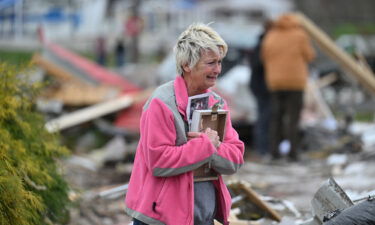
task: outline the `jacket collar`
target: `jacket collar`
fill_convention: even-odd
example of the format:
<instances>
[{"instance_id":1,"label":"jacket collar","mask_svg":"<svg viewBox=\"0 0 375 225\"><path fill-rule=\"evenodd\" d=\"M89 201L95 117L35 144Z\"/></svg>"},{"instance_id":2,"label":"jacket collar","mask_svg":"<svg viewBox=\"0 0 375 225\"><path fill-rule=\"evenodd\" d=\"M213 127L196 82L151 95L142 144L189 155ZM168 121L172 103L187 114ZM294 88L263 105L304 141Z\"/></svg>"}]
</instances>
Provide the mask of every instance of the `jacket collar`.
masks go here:
<instances>
[{"instance_id":1,"label":"jacket collar","mask_svg":"<svg viewBox=\"0 0 375 225\"><path fill-rule=\"evenodd\" d=\"M175 80L174 83L174 90L176 98L176 101L177 107L179 111L184 117L186 120L186 109L188 102L188 95L186 83L181 75L178 75Z\"/></svg>"},{"instance_id":2,"label":"jacket collar","mask_svg":"<svg viewBox=\"0 0 375 225\"><path fill-rule=\"evenodd\" d=\"M186 120L186 110L188 102L188 95L187 86L185 81L181 75L178 75L175 80L174 83L174 90L176 98L176 102L179 112L183 115L185 120ZM209 92L209 89L205 91L205 93Z\"/></svg>"}]
</instances>

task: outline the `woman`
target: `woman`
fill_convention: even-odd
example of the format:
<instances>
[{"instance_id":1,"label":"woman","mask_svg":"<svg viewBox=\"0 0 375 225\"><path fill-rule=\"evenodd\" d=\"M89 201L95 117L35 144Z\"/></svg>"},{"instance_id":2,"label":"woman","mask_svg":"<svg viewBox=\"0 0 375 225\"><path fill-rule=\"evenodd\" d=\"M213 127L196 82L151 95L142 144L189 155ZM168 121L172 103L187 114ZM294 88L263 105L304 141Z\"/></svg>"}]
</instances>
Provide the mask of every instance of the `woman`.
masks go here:
<instances>
[{"instance_id":1,"label":"woman","mask_svg":"<svg viewBox=\"0 0 375 225\"><path fill-rule=\"evenodd\" d=\"M224 224L228 224L228 218L231 205L231 197L220 174L234 174L243 163L244 146L231 124L230 117L226 123L225 137L221 143L216 131L208 129L201 133L197 132L188 132L186 109L189 96L210 92L209 107L224 100L208 89L214 85L221 71L221 62L227 51L227 45L217 33L210 27L202 24L193 24L181 34L174 48L178 75L176 79L158 87L144 106L141 119L140 132L140 137L125 203L127 214L134 218L134 224L199 225L212 225L215 218ZM194 181L194 170L205 166L217 173L216 179L205 181ZM224 103L223 107L228 108Z\"/></svg>"}]
</instances>

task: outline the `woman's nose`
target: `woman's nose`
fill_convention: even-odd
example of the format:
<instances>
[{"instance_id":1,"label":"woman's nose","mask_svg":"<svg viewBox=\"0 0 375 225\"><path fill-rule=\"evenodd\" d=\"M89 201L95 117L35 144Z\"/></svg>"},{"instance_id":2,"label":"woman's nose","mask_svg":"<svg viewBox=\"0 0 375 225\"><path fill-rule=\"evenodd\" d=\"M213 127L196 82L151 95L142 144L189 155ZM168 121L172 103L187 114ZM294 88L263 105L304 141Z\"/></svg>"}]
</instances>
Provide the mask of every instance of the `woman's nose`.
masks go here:
<instances>
[{"instance_id":1,"label":"woman's nose","mask_svg":"<svg viewBox=\"0 0 375 225\"><path fill-rule=\"evenodd\" d=\"M215 64L214 72L218 74L220 74L221 70L221 65L222 64L219 63Z\"/></svg>"}]
</instances>

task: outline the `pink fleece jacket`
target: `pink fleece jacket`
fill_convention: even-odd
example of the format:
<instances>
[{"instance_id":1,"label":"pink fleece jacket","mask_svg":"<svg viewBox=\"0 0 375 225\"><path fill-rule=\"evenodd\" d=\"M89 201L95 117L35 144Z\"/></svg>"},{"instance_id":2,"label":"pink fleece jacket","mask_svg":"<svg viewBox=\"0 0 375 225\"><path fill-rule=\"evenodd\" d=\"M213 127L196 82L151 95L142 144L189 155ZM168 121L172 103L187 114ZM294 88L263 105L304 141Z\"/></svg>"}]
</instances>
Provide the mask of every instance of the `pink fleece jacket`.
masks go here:
<instances>
[{"instance_id":1,"label":"pink fleece jacket","mask_svg":"<svg viewBox=\"0 0 375 225\"><path fill-rule=\"evenodd\" d=\"M233 129L230 118L227 120L225 136L224 140L218 149L214 147L207 136L203 134L199 137L187 141L184 123L186 119L186 110L188 98L186 84L182 77L178 76L175 80L159 87L145 105L141 116L140 137L128 190L125 201L127 214L148 224L183 225L194 225L194 193L193 170L208 162L220 174L232 174L236 172L243 163L244 143L239 140L237 132ZM224 224L228 224L228 218L231 205L231 196L220 175L218 180L214 182L216 189L218 206L216 219ZM216 103L216 99L212 96L209 101L210 106Z\"/></svg>"}]
</instances>

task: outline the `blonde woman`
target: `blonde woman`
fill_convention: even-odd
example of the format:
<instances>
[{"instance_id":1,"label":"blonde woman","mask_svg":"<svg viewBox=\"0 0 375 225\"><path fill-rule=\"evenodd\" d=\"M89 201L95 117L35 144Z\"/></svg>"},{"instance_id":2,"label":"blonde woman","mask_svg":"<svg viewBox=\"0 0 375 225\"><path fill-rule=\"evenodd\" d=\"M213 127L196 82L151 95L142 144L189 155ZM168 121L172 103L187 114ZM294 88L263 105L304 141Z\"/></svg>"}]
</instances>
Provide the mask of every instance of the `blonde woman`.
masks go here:
<instances>
[{"instance_id":1,"label":"blonde woman","mask_svg":"<svg viewBox=\"0 0 375 225\"><path fill-rule=\"evenodd\" d=\"M192 24L180 35L174 48L178 75L176 79L158 87L144 106L141 118L140 137L126 199L126 213L134 218L134 224L199 225L213 225L215 219L227 225L231 203L231 197L221 175L235 173L243 163L244 143L239 140L237 132L233 128L229 117L226 123L225 137L221 143L216 131L208 129L203 132L188 132L186 109L188 102L187 97L210 92L209 103L210 108L217 102L226 103L217 95L209 89L215 85L221 70L221 62L227 51L227 45L221 37L209 26L202 24ZM208 164L204 172L216 175L204 181L199 181L194 178L194 171ZM222 104L223 108L227 109L226 104Z\"/></svg>"}]
</instances>

